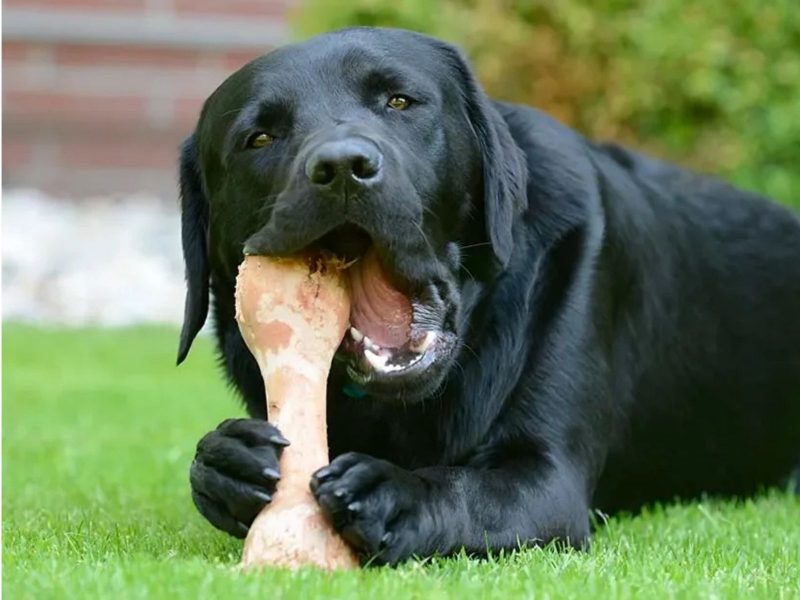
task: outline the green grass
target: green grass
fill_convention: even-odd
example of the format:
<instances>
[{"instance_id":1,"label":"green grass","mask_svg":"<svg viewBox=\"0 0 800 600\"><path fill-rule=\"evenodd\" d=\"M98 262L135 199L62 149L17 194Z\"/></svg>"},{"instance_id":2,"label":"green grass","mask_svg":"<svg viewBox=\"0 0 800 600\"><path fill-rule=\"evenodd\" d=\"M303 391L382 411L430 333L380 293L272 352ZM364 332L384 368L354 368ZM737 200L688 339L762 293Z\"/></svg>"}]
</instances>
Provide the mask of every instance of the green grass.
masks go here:
<instances>
[{"instance_id":1,"label":"green grass","mask_svg":"<svg viewBox=\"0 0 800 600\"><path fill-rule=\"evenodd\" d=\"M800 598L800 500L781 491L771 491L754 500L736 503L713 501L654 509L639 517L614 519L598 533L589 553L559 553L551 549L531 550L483 561L463 558L409 564L397 569L379 569L329 575L313 571L244 574L235 569L241 544L213 530L196 514L188 494L187 472L196 439L225 417L242 413L232 394L222 382L213 360L209 339L201 339L183 368L173 367L177 333L170 329L50 331L6 324L3 335L3 591L9 599L83 598L381 598L663 598Z\"/></svg>"}]
</instances>

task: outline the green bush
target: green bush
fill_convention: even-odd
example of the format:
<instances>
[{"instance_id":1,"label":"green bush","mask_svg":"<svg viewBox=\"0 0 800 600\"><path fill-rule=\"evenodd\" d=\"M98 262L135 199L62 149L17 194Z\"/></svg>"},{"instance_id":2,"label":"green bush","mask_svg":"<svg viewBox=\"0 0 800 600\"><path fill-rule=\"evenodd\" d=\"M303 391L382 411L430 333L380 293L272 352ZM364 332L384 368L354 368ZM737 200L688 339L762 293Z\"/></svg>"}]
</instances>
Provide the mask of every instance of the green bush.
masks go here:
<instances>
[{"instance_id":1,"label":"green bush","mask_svg":"<svg viewBox=\"0 0 800 600\"><path fill-rule=\"evenodd\" d=\"M743 186L800 206L800 7L796 0L739 0L433 0L305 0L294 19L300 37L353 25L403 26L458 43L471 58L483 84L493 97L535 105L594 138L615 139L704 171L721 174Z\"/></svg>"}]
</instances>

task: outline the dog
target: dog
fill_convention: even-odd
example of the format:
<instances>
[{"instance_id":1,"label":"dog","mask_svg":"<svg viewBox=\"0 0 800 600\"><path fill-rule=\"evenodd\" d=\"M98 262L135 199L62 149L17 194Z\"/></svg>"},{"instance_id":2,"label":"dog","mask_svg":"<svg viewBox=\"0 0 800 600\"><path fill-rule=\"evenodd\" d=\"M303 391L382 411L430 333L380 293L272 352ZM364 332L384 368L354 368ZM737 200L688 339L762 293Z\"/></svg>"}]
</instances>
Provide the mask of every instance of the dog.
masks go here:
<instances>
[{"instance_id":1,"label":"dog","mask_svg":"<svg viewBox=\"0 0 800 600\"><path fill-rule=\"evenodd\" d=\"M703 495L743 495L785 481L800 455L800 220L789 209L745 191L613 144L595 143L533 108L490 100L460 52L447 43L405 30L355 27L274 50L231 75L205 102L195 130L181 148L180 183L187 294L177 362L182 362L211 309L221 364L252 418L226 420L200 440L190 471L192 498L203 517L222 530L241 538L274 492L282 449L291 442L266 421L263 381L233 318L235 275L245 253L282 256L319 248L365 265L353 286L352 328L339 348L328 380L329 465L316 472L308 485L333 526L367 563L383 564L462 551L475 555L546 543L585 549L592 531L592 512L635 511L648 503Z\"/></svg>"}]
</instances>

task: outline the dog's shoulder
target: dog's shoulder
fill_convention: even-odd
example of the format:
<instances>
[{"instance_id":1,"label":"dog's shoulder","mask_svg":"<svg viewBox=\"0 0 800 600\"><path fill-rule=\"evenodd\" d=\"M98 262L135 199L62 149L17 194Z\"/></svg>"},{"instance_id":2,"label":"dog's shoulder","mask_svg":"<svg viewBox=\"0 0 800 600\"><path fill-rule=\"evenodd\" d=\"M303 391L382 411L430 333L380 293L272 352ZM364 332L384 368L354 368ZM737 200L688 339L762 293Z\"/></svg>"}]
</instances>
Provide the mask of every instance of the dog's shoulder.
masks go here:
<instances>
[{"instance_id":1,"label":"dog's shoulder","mask_svg":"<svg viewBox=\"0 0 800 600\"><path fill-rule=\"evenodd\" d=\"M557 120L543 111L529 106L499 101L493 101L494 106L508 126L512 136L525 153L529 162L537 162L537 155L544 151L558 155L570 155L574 164L579 163L581 156L587 148L587 140L575 130Z\"/></svg>"},{"instance_id":2,"label":"dog's shoulder","mask_svg":"<svg viewBox=\"0 0 800 600\"><path fill-rule=\"evenodd\" d=\"M594 151L611 159L621 168L636 176L643 178L667 181L673 180L685 180L693 178L693 173L677 165L660 160L615 142L598 142L593 145Z\"/></svg>"},{"instance_id":3,"label":"dog's shoulder","mask_svg":"<svg viewBox=\"0 0 800 600\"><path fill-rule=\"evenodd\" d=\"M526 221L546 238L552 241L579 227L595 225L594 229L601 228L601 205L595 169L591 155L591 148L586 139L579 133L540 110L528 106L494 101L494 106L507 125L515 141L524 153L528 169L528 207Z\"/></svg>"}]
</instances>

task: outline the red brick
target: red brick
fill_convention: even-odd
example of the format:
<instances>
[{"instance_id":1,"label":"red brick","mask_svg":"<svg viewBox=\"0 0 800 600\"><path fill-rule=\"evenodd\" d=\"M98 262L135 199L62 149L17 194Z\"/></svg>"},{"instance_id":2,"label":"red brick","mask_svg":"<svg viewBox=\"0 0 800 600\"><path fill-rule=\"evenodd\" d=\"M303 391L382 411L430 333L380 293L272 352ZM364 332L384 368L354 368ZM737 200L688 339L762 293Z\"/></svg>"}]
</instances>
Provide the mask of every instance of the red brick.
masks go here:
<instances>
[{"instance_id":1,"label":"red brick","mask_svg":"<svg viewBox=\"0 0 800 600\"><path fill-rule=\"evenodd\" d=\"M32 185L64 194L102 193L146 189L173 196L178 144L196 123L203 101L224 78L253 58L266 52L268 47L196 49L135 43L127 45L62 43L50 44L15 40L3 42L3 64L9 68L4 75L3 171L15 185ZM39 10L44 14L79 14L83 11L139 18L157 8L180 18L219 19L222 27L228 18L279 26L299 0L168 0L160 3L147 0L4 0L3 9ZM172 119L164 123L151 122L159 116Z\"/></svg>"},{"instance_id":2,"label":"red brick","mask_svg":"<svg viewBox=\"0 0 800 600\"><path fill-rule=\"evenodd\" d=\"M32 56L43 46L39 44L23 41L11 41L3 40L2 44L3 60L4 64L11 61L18 61L22 62L29 59Z\"/></svg>"},{"instance_id":3,"label":"red brick","mask_svg":"<svg viewBox=\"0 0 800 600\"><path fill-rule=\"evenodd\" d=\"M111 11L119 11L144 10L146 4L146 0L115 0L111 1L105 0L3 0L3 8L16 8L35 9L39 8L50 9L101 9Z\"/></svg>"},{"instance_id":4,"label":"red brick","mask_svg":"<svg viewBox=\"0 0 800 600\"><path fill-rule=\"evenodd\" d=\"M3 83L6 90L20 92L56 92L69 95L112 97L131 96L153 98L195 97L204 99L235 70L222 68L221 61L212 61L196 68L186 69L175 67L143 66L77 65L35 68L25 63L7 63L3 76Z\"/></svg>"},{"instance_id":5,"label":"red brick","mask_svg":"<svg viewBox=\"0 0 800 600\"><path fill-rule=\"evenodd\" d=\"M3 136L2 150L3 148L3 168L16 167L24 166L30 163L33 157L34 144L29 138L21 135L10 136L7 134Z\"/></svg>"},{"instance_id":6,"label":"red brick","mask_svg":"<svg viewBox=\"0 0 800 600\"><path fill-rule=\"evenodd\" d=\"M282 19L287 17L290 9L296 2L289 0L230 0L222 2L218 0L173 0L173 7L178 14L214 14L228 16L242 16L278 18Z\"/></svg>"},{"instance_id":7,"label":"red brick","mask_svg":"<svg viewBox=\"0 0 800 600\"><path fill-rule=\"evenodd\" d=\"M127 194L134 192L138 193L142 192L156 194L164 199L177 200L176 168L110 168L82 168L57 166L43 173L39 168L25 167L4 171L4 182L11 187L36 188L51 194L55 197L80 199L92 196L113 196L120 193Z\"/></svg>"},{"instance_id":8,"label":"red brick","mask_svg":"<svg viewBox=\"0 0 800 600\"><path fill-rule=\"evenodd\" d=\"M83 96L53 92L23 92L5 89L3 96L3 113L4 121L19 122L33 122L39 127L45 128L51 123L76 123L91 126L105 126L112 125L119 128L138 127L145 119L145 101L143 97L127 96L115 97Z\"/></svg>"},{"instance_id":9,"label":"red brick","mask_svg":"<svg viewBox=\"0 0 800 600\"><path fill-rule=\"evenodd\" d=\"M184 128L188 131L195 126L199 117L202 106L205 99L194 97L183 97L175 99L175 123L176 127Z\"/></svg>"},{"instance_id":10,"label":"red brick","mask_svg":"<svg viewBox=\"0 0 800 600\"><path fill-rule=\"evenodd\" d=\"M180 138L164 139L140 137L130 138L74 138L62 140L58 160L61 165L70 168L135 168L176 169Z\"/></svg>"},{"instance_id":11,"label":"red brick","mask_svg":"<svg viewBox=\"0 0 800 600\"><path fill-rule=\"evenodd\" d=\"M207 58L208 54L194 50L175 48L166 48L147 46L128 46L80 44L60 44L55 47L55 59L60 66L152 66L160 68L196 68L201 59Z\"/></svg>"},{"instance_id":12,"label":"red brick","mask_svg":"<svg viewBox=\"0 0 800 600\"><path fill-rule=\"evenodd\" d=\"M224 56L223 64L225 69L231 72L237 70L252 60L268 52L271 49L268 47L244 51L229 51Z\"/></svg>"}]
</instances>

